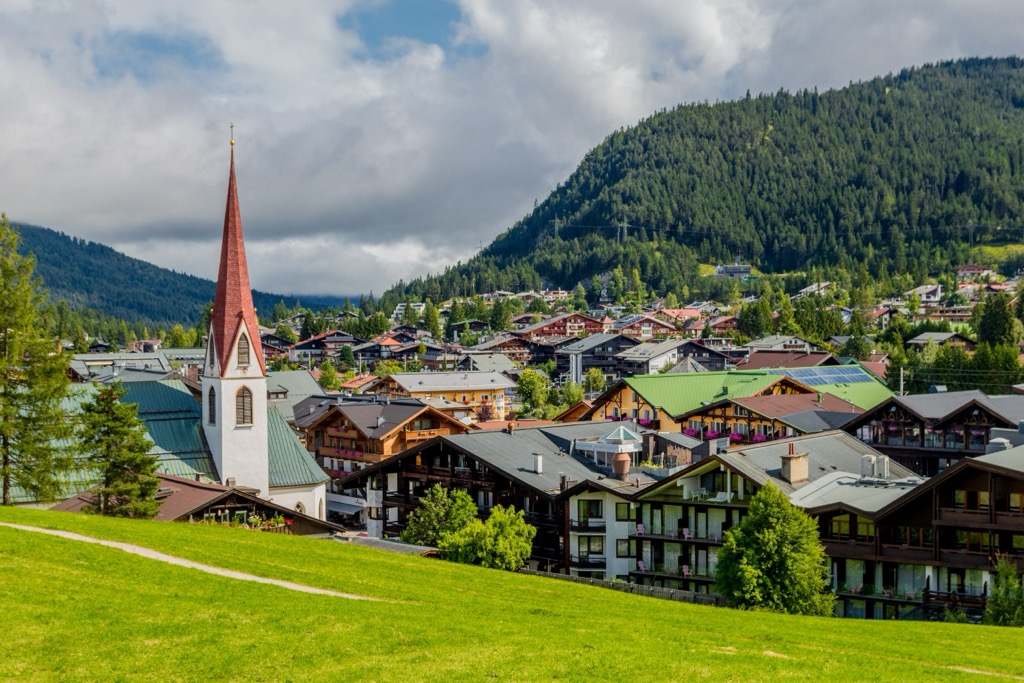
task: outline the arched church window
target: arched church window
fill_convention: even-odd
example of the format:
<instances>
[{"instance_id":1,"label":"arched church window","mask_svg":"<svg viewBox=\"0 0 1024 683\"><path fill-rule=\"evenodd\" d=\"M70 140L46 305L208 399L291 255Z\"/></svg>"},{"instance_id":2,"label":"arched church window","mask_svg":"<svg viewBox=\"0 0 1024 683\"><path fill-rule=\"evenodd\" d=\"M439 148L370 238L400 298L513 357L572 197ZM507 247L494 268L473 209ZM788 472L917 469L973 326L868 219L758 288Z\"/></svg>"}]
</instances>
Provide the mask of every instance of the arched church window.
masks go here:
<instances>
[{"instance_id":1,"label":"arched church window","mask_svg":"<svg viewBox=\"0 0 1024 683\"><path fill-rule=\"evenodd\" d=\"M210 425L216 425L216 393L215 388L211 387L208 396L208 421Z\"/></svg>"},{"instance_id":2,"label":"arched church window","mask_svg":"<svg viewBox=\"0 0 1024 683\"><path fill-rule=\"evenodd\" d=\"M236 393L236 425L250 425L253 423L252 416L252 393L247 387L243 387Z\"/></svg>"},{"instance_id":3,"label":"arched church window","mask_svg":"<svg viewBox=\"0 0 1024 683\"><path fill-rule=\"evenodd\" d=\"M239 338L237 346L237 364L240 366L248 366L250 363L250 344L247 336L243 333Z\"/></svg>"}]
</instances>

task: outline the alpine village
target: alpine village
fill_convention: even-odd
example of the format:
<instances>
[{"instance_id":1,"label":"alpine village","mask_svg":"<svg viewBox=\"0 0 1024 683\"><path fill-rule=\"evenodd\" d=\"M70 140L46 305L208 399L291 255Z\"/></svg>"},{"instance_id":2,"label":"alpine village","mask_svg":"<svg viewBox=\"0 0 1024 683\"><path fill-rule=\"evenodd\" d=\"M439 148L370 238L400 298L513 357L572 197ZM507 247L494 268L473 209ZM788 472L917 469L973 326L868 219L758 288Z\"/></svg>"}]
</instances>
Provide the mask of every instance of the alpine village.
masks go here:
<instances>
[{"instance_id":1,"label":"alpine village","mask_svg":"<svg viewBox=\"0 0 1024 683\"><path fill-rule=\"evenodd\" d=\"M728 102L681 105L609 134L547 198L469 260L385 291L307 302L251 290L243 228L247 140L224 144L227 195L216 284L130 260L111 249L30 225L0 223L0 444L3 523L130 543L232 570L274 577L275 552L309 561L278 576L370 602L311 596L279 600L319 600L366 631L401 629L405 617L392 602L450 600L477 584L518 604L507 609L553 611L565 622L623 612L614 639L657 640L644 620L689 620L684 631L706 630L722 657L745 622L775 611L830 618L780 617L767 631L806 629L802 638L826 643L838 620L895 621L887 641L923 640L938 628L950 644L985 640L1001 630L969 624L1024 626L1024 102L1024 60L978 58L916 67L835 90L756 95ZM78 544L1 528L52 546L54 567L76 582ZM353 578L403 576L408 585L395 598ZM238 636L291 628L287 621L260 625L236 613ZM775 660L725 677L771 678ZM580 678L589 669L563 661L550 677ZM494 603L472 628L500 623L504 603ZM412 680L434 677L428 664L406 662ZM433 596L428 586L447 581L449 596ZM87 267L125 276L90 279ZM109 571L143 571L125 559ZM498 678L549 678L505 671ZM332 648L355 636L338 630ZM88 606L68 602L69 619ZM276 680L279 670L245 677ZM568 590L556 603L539 596Z\"/></svg>"}]
</instances>

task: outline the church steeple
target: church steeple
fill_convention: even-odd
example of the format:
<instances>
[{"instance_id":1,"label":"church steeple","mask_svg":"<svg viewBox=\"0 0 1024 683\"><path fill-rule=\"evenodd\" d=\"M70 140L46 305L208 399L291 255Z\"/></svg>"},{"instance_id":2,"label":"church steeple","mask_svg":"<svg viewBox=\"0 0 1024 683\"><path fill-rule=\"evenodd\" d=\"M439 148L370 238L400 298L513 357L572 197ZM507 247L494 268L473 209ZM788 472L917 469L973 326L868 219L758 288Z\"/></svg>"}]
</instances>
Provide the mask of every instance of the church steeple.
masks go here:
<instances>
[{"instance_id":1,"label":"church steeple","mask_svg":"<svg viewBox=\"0 0 1024 683\"><path fill-rule=\"evenodd\" d=\"M233 349L240 340L240 332L245 332L246 340L242 343L250 357L249 364L257 376L265 376L266 371L257 319L253 304L246 260L234 165L234 142L232 138L229 179L219 267L209 341L215 353L213 375L222 377L228 372Z\"/></svg>"}]
</instances>

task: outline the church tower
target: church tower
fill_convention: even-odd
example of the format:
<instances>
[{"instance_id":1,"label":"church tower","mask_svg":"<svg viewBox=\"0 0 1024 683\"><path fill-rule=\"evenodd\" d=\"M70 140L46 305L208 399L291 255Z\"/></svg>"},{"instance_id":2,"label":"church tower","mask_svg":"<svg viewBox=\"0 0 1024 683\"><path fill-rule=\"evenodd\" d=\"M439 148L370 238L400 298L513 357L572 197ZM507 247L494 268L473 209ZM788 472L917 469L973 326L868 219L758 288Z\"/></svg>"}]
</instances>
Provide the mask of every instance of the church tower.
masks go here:
<instances>
[{"instance_id":1,"label":"church tower","mask_svg":"<svg viewBox=\"0 0 1024 683\"><path fill-rule=\"evenodd\" d=\"M261 496L267 497L269 487L267 391L266 369L248 275L236 183L232 139L227 201L216 290L207 343L202 382L203 400L202 421L208 444L222 482L259 489Z\"/></svg>"}]
</instances>

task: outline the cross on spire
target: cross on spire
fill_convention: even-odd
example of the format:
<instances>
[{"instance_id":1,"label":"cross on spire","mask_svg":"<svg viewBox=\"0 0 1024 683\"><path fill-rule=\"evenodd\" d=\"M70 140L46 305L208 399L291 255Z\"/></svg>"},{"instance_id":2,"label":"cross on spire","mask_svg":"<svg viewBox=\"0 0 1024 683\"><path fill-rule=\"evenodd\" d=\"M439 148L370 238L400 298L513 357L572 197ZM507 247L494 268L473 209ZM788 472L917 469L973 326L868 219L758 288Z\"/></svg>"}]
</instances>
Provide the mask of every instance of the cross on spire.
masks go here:
<instances>
[{"instance_id":1,"label":"cross on spire","mask_svg":"<svg viewBox=\"0 0 1024 683\"><path fill-rule=\"evenodd\" d=\"M232 147L235 143L235 142L233 138L233 130L234 126L233 121L230 125L230 141L229 143Z\"/></svg>"}]
</instances>

